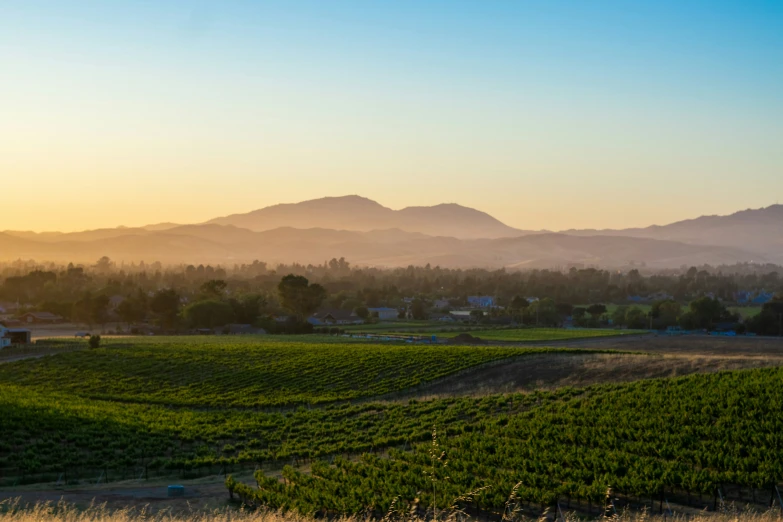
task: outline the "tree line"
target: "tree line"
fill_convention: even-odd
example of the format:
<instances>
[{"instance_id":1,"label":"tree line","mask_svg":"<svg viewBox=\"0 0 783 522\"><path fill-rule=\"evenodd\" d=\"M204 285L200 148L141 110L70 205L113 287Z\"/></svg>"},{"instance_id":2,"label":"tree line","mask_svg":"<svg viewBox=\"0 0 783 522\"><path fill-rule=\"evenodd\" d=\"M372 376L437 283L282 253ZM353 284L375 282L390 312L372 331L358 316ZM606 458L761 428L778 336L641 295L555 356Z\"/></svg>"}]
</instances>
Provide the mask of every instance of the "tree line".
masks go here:
<instances>
[{"instance_id":1,"label":"tree line","mask_svg":"<svg viewBox=\"0 0 783 522\"><path fill-rule=\"evenodd\" d=\"M301 319L319 307L356 311L358 316L365 316L367 307L394 307L410 318L425 319L436 307L442 311L467 306L469 295L493 295L498 309L483 319L490 320L495 313L525 324L554 325L571 316L577 326L595 326L610 323L637 328L679 326L686 328L707 328L714 324L738 320L724 309L735 300L738 292L781 294L783 285L778 266L745 264L719 267L690 267L672 271L646 272L642 269L622 271L595 268L521 271L473 269L451 269L430 266L390 269L355 267L344 259L333 259L320 265L280 265L272 267L261 261L233 266L137 264L119 264L103 257L93 265L63 265L22 262L0 264L0 302L19 303L26 309L53 312L70 320L91 324L105 324L109 319L129 324L150 320L164 329L190 326L209 328L232 322L252 324L275 316L288 315ZM299 294L297 306L280 292L281 281L287 277L306 279L316 292L307 298ZM772 334L779 322L774 301L754 321L747 321L750 330ZM629 298L644 298L657 295L650 312L629 304ZM599 306L619 303L610 314ZM716 302L724 308L709 309ZM297 279L290 279L294 292Z\"/></svg>"}]
</instances>

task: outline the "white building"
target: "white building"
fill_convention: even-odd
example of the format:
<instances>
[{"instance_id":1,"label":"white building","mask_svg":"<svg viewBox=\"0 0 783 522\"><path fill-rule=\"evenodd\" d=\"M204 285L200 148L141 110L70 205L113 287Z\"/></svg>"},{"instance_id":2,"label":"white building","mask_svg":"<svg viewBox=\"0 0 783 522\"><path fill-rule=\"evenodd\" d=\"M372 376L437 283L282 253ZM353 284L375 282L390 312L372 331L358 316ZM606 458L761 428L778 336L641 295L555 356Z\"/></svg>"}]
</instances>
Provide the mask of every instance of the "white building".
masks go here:
<instances>
[{"instance_id":1,"label":"white building","mask_svg":"<svg viewBox=\"0 0 783 522\"><path fill-rule=\"evenodd\" d=\"M394 320L398 319L399 314L398 310L394 308L381 307L379 308L368 308L371 317L377 316L379 320L383 321L388 320Z\"/></svg>"}]
</instances>

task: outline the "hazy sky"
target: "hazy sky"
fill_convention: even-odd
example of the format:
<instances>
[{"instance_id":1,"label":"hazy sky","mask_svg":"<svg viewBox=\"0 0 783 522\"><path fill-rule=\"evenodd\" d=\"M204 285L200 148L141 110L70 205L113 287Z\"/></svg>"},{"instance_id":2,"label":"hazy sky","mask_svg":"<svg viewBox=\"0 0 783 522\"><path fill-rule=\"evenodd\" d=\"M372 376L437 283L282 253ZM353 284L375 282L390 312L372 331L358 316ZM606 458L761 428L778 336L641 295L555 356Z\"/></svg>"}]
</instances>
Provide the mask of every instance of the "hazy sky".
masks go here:
<instances>
[{"instance_id":1,"label":"hazy sky","mask_svg":"<svg viewBox=\"0 0 783 522\"><path fill-rule=\"evenodd\" d=\"M486 211L519 228L629 227L769 205L783 199L783 0L534 1L238 1L0 0L0 229L68 230L169 221L192 222L269 205L330 195L361 194L392 208L454 201Z\"/></svg>"}]
</instances>

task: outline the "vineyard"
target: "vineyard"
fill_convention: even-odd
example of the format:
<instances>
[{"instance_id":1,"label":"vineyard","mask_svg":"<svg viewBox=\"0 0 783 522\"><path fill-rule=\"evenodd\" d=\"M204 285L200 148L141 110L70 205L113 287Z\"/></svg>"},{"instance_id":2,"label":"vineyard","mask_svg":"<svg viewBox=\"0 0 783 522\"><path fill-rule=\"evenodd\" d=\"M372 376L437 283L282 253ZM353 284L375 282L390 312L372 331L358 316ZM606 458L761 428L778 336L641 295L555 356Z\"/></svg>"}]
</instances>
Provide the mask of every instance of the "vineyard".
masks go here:
<instances>
[{"instance_id":1,"label":"vineyard","mask_svg":"<svg viewBox=\"0 0 783 522\"><path fill-rule=\"evenodd\" d=\"M617 501L661 509L668 502L704 508L723 497L768 504L777 483L783 480L783 368L740 371L517 394L423 400L394 400L395 392L484 364L549 352L564 354L587 351L475 346L318 343L228 338L113 339L100 349L72 351L0 365L0 486L47 481L117 480L158 475L184 478L256 470L257 489L229 480L228 487L245 502L324 515L386 512L395 500L398 509L449 508L456 497L480 489L462 508L486 514L502 512L512 490L516 501L542 509L556 505L598 508L610 486Z\"/></svg>"},{"instance_id":2,"label":"vineyard","mask_svg":"<svg viewBox=\"0 0 783 522\"><path fill-rule=\"evenodd\" d=\"M409 388L486 362L529 353L539 353L547 349L425 345L329 344L297 342L275 342L193 337L133 341L129 344L121 339L110 341L105 348L75 352L0 365L0 382L41 390L56 390L69 393L83 398L176 406L264 407L322 403L376 396Z\"/></svg>"},{"instance_id":3,"label":"vineyard","mask_svg":"<svg viewBox=\"0 0 783 522\"><path fill-rule=\"evenodd\" d=\"M520 328L518 329L498 329L473 332L473 335L477 336L484 340L510 342L536 342L587 339L644 333L636 330L581 329L547 328ZM457 336L460 332L451 332L438 335L448 338Z\"/></svg>"},{"instance_id":4,"label":"vineyard","mask_svg":"<svg viewBox=\"0 0 783 522\"><path fill-rule=\"evenodd\" d=\"M156 405L90 400L60 393L40 392L14 385L2 385L0 391L0 480L30 482L56 479L60 473L73 477L100 471L121 476L150 470L200 474L216 473L225 466L275 466L319 458L355 455L394 447L410 449L417 442L426 441L433 425L478 422L482 416L516 412L575 393L571 390L515 396L511 398L451 399L437 401L340 405L275 412L262 412L246 409L174 409Z\"/></svg>"},{"instance_id":5,"label":"vineyard","mask_svg":"<svg viewBox=\"0 0 783 522\"><path fill-rule=\"evenodd\" d=\"M429 336L434 335L440 338L451 338L464 333L470 333L483 339L495 341L510 342L535 342L586 339L627 335L637 335L647 331L610 329L576 329L554 328L519 328L453 325L425 323L379 323L377 324L345 327L345 331L353 334L368 333L376 335L389 334L403 334Z\"/></svg>"},{"instance_id":6,"label":"vineyard","mask_svg":"<svg viewBox=\"0 0 783 522\"><path fill-rule=\"evenodd\" d=\"M783 477L783 420L779 413L783 407L783 369L763 369L593 388L586 393L565 395L519 413L502 408L478 417L478 421L443 422L445 436L432 443L418 443L412 451L389 450L388 456L365 454L359 460L337 459L331 465L324 462L313 465L309 474L285 467L282 482L257 473L258 490L228 482L228 486L248 501L307 513L386 512L394 499L447 509L458 496L488 486L470 500L469 507L480 511L501 512L511 490L519 501L546 507L558 502L600 505L610 486L616 494L663 510L664 502L677 498L685 503L707 494L709 507L730 491L739 492L740 500L769 502L775 486ZM513 397L497 397L498 403L517 400Z\"/></svg>"}]
</instances>

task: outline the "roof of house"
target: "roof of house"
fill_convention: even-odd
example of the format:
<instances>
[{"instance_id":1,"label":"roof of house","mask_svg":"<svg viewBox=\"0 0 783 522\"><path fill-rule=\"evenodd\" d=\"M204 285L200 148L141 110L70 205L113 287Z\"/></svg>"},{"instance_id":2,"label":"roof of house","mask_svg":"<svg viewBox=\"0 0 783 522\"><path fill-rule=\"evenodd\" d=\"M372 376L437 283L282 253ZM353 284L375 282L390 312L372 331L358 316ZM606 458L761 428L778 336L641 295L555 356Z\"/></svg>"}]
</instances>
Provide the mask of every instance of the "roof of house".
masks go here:
<instances>
[{"instance_id":1,"label":"roof of house","mask_svg":"<svg viewBox=\"0 0 783 522\"><path fill-rule=\"evenodd\" d=\"M386 307L378 307L376 308L369 308L367 309L371 312L398 312L398 310L394 308Z\"/></svg>"},{"instance_id":2,"label":"roof of house","mask_svg":"<svg viewBox=\"0 0 783 522\"><path fill-rule=\"evenodd\" d=\"M338 309L323 309L325 310L320 310L312 315L313 318L320 319L324 319L330 316L335 320L349 320L357 318L356 314L351 311Z\"/></svg>"},{"instance_id":3,"label":"roof of house","mask_svg":"<svg viewBox=\"0 0 783 522\"><path fill-rule=\"evenodd\" d=\"M58 315L48 312L29 312L24 314L23 313L23 317L29 315L37 319L44 320L58 320L63 318Z\"/></svg>"}]
</instances>

